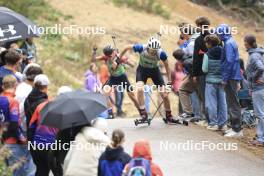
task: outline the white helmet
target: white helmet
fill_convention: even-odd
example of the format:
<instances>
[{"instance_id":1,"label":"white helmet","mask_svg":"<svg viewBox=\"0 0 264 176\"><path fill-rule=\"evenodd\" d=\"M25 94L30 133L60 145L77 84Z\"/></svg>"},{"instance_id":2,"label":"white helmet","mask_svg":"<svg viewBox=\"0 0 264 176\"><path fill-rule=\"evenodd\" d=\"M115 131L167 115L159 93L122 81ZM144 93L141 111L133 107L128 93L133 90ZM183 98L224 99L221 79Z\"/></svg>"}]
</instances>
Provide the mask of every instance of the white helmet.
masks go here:
<instances>
[{"instance_id":1,"label":"white helmet","mask_svg":"<svg viewBox=\"0 0 264 176\"><path fill-rule=\"evenodd\" d=\"M161 43L159 39L152 37L151 37L148 42L147 46L149 47L147 48L156 49L154 50L160 49Z\"/></svg>"}]
</instances>

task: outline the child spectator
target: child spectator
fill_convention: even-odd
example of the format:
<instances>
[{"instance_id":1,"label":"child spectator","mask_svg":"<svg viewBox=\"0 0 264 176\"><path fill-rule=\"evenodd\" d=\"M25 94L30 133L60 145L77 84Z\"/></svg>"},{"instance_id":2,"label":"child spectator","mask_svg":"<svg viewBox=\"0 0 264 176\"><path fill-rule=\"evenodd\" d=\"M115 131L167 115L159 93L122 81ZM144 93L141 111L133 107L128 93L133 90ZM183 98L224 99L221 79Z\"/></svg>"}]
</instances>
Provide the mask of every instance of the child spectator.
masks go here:
<instances>
[{"instance_id":1,"label":"child spectator","mask_svg":"<svg viewBox=\"0 0 264 176\"><path fill-rule=\"evenodd\" d=\"M209 117L209 125L207 129L216 131L217 130L221 129L222 130L226 130L227 126L226 127L227 117L227 108L224 88L223 88L222 84L221 62L222 48L220 45L221 42L219 38L215 35L209 35L204 38L208 50L204 56L202 68L204 73L208 73L206 75L206 81L205 102L206 110L207 110Z\"/></svg>"},{"instance_id":2,"label":"child spectator","mask_svg":"<svg viewBox=\"0 0 264 176\"><path fill-rule=\"evenodd\" d=\"M107 147L105 151L101 156L99 160L98 172L98 176L121 176L122 174L122 172L125 166L131 159L131 157L126 153L125 153L123 148L122 145L123 144L125 140L125 136L124 132L118 129L116 130L114 130L112 134L111 144L108 146Z\"/></svg>"},{"instance_id":3,"label":"child spectator","mask_svg":"<svg viewBox=\"0 0 264 176\"><path fill-rule=\"evenodd\" d=\"M131 161L127 164L123 172L124 176L131 175L129 174L136 173L145 173L146 176L163 176L163 174L159 166L153 163L152 160L152 156L149 142L145 140L140 140L135 143L133 151L133 157Z\"/></svg>"}]
</instances>

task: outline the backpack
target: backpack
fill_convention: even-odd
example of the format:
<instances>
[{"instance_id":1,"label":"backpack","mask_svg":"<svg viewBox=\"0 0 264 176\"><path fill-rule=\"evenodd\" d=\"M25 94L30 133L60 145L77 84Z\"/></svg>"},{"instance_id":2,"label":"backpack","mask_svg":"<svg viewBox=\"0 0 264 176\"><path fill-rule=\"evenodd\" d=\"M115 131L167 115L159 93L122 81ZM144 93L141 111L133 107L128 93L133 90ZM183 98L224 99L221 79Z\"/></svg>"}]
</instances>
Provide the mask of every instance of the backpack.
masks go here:
<instances>
[{"instance_id":1,"label":"backpack","mask_svg":"<svg viewBox=\"0 0 264 176\"><path fill-rule=\"evenodd\" d=\"M129 168L128 175L126 176L149 176L153 175L151 173L150 161L143 158L136 158L132 159L129 163Z\"/></svg>"}]
</instances>

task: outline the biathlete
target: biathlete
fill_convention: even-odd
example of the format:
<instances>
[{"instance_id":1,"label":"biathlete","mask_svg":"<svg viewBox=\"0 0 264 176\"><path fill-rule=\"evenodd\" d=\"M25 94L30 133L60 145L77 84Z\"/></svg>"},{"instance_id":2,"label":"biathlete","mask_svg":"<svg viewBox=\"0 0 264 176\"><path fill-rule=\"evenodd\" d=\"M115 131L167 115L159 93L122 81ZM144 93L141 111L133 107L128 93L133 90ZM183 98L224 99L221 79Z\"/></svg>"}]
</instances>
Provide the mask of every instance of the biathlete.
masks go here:
<instances>
[{"instance_id":1,"label":"biathlete","mask_svg":"<svg viewBox=\"0 0 264 176\"><path fill-rule=\"evenodd\" d=\"M153 82L158 88L160 94L163 100L166 113L166 118L163 119L165 123L179 123L179 120L174 119L171 112L170 101L169 101L167 88L171 88L171 74L168 63L168 57L165 51L161 49L161 45L160 40L154 37L151 37L146 45L141 44L129 45L121 52L120 57L123 57L127 51L133 51L139 54L140 57L136 75L137 89L138 91L137 96L139 104L141 119L142 122L149 121L147 111L146 113L144 98L144 86L148 78L151 78ZM164 64L168 80L167 86L166 86L163 78L159 68L159 63L161 60Z\"/></svg>"},{"instance_id":2,"label":"biathlete","mask_svg":"<svg viewBox=\"0 0 264 176\"><path fill-rule=\"evenodd\" d=\"M102 61L104 61L108 67L108 69L110 73L110 77L109 79L103 86L104 93L107 95L110 95L110 93L113 87L116 87L118 91L122 91L126 90L129 97L132 101L139 112L139 104L133 91L133 88L130 83L126 74L126 69L124 65L126 62L127 64L127 58L125 57L118 58L118 53L111 45L107 45L103 50L103 55L99 56L96 56L96 49L94 49L93 56L93 62Z\"/></svg>"}]
</instances>

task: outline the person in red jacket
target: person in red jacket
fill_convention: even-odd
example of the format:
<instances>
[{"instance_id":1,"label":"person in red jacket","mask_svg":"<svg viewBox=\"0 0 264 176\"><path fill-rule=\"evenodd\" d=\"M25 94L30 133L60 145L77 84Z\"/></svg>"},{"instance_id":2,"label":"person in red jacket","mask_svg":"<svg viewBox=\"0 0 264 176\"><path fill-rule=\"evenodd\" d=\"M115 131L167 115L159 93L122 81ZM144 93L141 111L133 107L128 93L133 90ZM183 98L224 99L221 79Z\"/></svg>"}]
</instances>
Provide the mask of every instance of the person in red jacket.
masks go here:
<instances>
[{"instance_id":1,"label":"person in red jacket","mask_svg":"<svg viewBox=\"0 0 264 176\"><path fill-rule=\"evenodd\" d=\"M32 134L32 138L30 142L34 145L39 146L45 146L45 149L41 149L37 147L35 148L30 148L30 151L32 155L33 159L34 162L37 168L36 175L34 176L49 176L49 173L51 170L54 176L61 175L61 169L57 167L53 164L50 163L54 160L52 160L51 152L51 145L55 142L58 129L46 126L41 124L41 111L49 101L47 98L46 100L38 105L35 110L30 120L29 125L29 130L30 130ZM48 91L49 80L47 76L43 74L40 74L35 77L34 81L35 85L42 87L42 91L46 93L47 95Z\"/></svg>"},{"instance_id":2,"label":"person in red jacket","mask_svg":"<svg viewBox=\"0 0 264 176\"><path fill-rule=\"evenodd\" d=\"M146 140L140 140L136 142L134 146L132 160L136 158L142 158L149 161L150 163L150 167L151 175L154 176L163 176L163 174L161 168L156 164L152 162L152 157L150 145L148 141ZM122 174L126 176L129 172L129 168L130 168L129 164L126 165L124 170Z\"/></svg>"}]
</instances>

